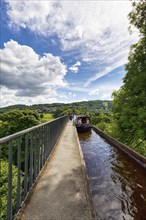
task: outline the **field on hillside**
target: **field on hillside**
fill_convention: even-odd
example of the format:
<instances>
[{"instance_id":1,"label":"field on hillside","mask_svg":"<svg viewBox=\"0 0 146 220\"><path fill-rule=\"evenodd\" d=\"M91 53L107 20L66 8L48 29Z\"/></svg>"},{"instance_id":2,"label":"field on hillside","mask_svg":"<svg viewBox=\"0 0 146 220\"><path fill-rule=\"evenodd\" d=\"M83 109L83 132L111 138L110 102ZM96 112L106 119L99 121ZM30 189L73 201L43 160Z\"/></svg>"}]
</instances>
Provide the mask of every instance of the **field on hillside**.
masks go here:
<instances>
[{"instance_id":1,"label":"field on hillside","mask_svg":"<svg viewBox=\"0 0 146 220\"><path fill-rule=\"evenodd\" d=\"M43 116L42 120L41 118L41 123L47 122L53 120L54 119L53 114L49 113L44 113Z\"/></svg>"}]
</instances>

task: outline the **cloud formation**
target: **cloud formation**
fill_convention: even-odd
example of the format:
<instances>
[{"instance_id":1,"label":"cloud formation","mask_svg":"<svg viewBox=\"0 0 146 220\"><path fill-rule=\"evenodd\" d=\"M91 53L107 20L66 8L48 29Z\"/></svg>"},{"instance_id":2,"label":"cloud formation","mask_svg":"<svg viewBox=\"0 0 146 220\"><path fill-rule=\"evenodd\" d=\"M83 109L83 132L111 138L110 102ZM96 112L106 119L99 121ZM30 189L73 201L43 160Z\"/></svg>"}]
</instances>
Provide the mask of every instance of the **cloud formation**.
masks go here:
<instances>
[{"instance_id":1,"label":"cloud formation","mask_svg":"<svg viewBox=\"0 0 146 220\"><path fill-rule=\"evenodd\" d=\"M93 89L95 90L91 90L89 93L89 95L95 95L99 94L99 89Z\"/></svg>"},{"instance_id":2,"label":"cloud formation","mask_svg":"<svg viewBox=\"0 0 146 220\"><path fill-rule=\"evenodd\" d=\"M119 65L124 65L127 60L129 46L137 40L136 35L130 36L128 33L127 29L129 25L127 17L128 14L131 9L131 1L57 1L14 1L6 0L9 4L8 13L10 20L10 27L21 28L19 27L27 28L36 33L42 36L49 37L55 35L58 37L61 47L63 51L74 51L74 56L90 65L90 68L98 67L96 76L91 76L85 84L85 86L89 85L93 81L102 76L107 74L108 67L111 70ZM76 73L78 71L77 64L69 68Z\"/></svg>"},{"instance_id":3,"label":"cloud formation","mask_svg":"<svg viewBox=\"0 0 146 220\"><path fill-rule=\"evenodd\" d=\"M69 67L69 71L70 70L75 73L79 72L78 71L80 65L81 67L81 62L77 61L73 66Z\"/></svg>"},{"instance_id":4,"label":"cloud formation","mask_svg":"<svg viewBox=\"0 0 146 220\"><path fill-rule=\"evenodd\" d=\"M12 36L21 29L17 37L18 41L22 33L36 37L40 40L40 44L45 41L47 46L42 49L44 53L50 43L51 53L45 53L41 56L34 51L34 49L25 45L21 45L17 41L11 40L4 44L4 48L1 49L2 59L1 69L2 75L1 79L3 96L5 93L5 98L3 98L4 105L10 102L7 100L12 100L16 103L26 103L27 99L27 104L49 102L69 101L69 90L76 100L80 100L88 98L108 98L113 90L119 88L118 84L113 85L105 84L99 85L100 78L108 74L117 68L123 66L127 61L129 46L137 41L137 35L129 35L128 30L129 23L127 17L128 14L131 10L131 1L126 0L124 1L64 1L53 0L47 1L29 1L23 0L19 1L5 0L7 7L6 7L9 20L7 20ZM67 69L78 74L67 74ZM50 54L54 52L57 56ZM25 44L25 39L22 40ZM65 88L61 90L60 87Z\"/></svg>"},{"instance_id":5,"label":"cloud formation","mask_svg":"<svg viewBox=\"0 0 146 220\"><path fill-rule=\"evenodd\" d=\"M18 44L16 41L11 40L4 44L4 48L0 50L1 54L1 84L7 88L11 89L16 91L15 96L30 96L34 97L43 94L47 93L54 96L56 94L55 87L62 87L66 86L66 82L64 81L64 77L67 71L65 65L61 61L59 57L56 57L51 54L47 53L41 57L31 48L27 46Z\"/></svg>"}]
</instances>

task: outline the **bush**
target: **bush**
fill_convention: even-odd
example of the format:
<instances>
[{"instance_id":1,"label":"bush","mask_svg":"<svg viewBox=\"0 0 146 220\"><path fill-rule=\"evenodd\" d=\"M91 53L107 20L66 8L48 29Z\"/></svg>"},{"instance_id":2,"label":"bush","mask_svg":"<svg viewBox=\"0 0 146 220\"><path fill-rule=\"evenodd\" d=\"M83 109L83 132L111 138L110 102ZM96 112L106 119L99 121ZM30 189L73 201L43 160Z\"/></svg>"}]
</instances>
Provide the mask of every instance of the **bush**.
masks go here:
<instances>
[{"instance_id":1,"label":"bush","mask_svg":"<svg viewBox=\"0 0 146 220\"><path fill-rule=\"evenodd\" d=\"M0 182L0 201L1 199L0 206L0 218L1 220L5 220L6 218L7 208L7 204L8 188L8 162L3 160L1 161L1 165ZM12 205L13 215L15 212L16 208L15 208L16 206L15 201L16 203L16 198L17 182L17 170L16 166L13 165L12 168L12 177L13 175L12 182Z\"/></svg>"}]
</instances>

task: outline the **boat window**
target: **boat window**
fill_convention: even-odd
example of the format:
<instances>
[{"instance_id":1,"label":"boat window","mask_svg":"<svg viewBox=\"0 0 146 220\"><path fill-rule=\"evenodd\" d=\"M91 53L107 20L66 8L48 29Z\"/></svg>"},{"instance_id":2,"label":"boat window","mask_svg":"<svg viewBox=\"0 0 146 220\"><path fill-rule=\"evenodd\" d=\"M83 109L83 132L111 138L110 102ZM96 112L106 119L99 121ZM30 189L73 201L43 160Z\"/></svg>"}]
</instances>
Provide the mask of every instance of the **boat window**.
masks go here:
<instances>
[{"instance_id":1,"label":"boat window","mask_svg":"<svg viewBox=\"0 0 146 220\"><path fill-rule=\"evenodd\" d=\"M79 124L83 123L82 122L81 118L79 118L78 121Z\"/></svg>"},{"instance_id":2,"label":"boat window","mask_svg":"<svg viewBox=\"0 0 146 220\"><path fill-rule=\"evenodd\" d=\"M87 117L86 123L89 124L89 119Z\"/></svg>"},{"instance_id":3,"label":"boat window","mask_svg":"<svg viewBox=\"0 0 146 220\"><path fill-rule=\"evenodd\" d=\"M82 118L82 123L86 123L86 118Z\"/></svg>"}]
</instances>

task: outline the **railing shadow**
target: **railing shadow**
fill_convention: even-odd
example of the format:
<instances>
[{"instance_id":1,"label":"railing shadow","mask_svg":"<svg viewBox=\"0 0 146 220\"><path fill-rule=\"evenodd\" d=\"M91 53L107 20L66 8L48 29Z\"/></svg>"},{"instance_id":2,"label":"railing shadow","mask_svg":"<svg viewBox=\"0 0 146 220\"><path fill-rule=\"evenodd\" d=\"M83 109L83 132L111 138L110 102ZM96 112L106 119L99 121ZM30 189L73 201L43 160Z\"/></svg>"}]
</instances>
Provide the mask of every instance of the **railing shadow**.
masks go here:
<instances>
[{"instance_id":1,"label":"railing shadow","mask_svg":"<svg viewBox=\"0 0 146 220\"><path fill-rule=\"evenodd\" d=\"M35 188L32 196L29 201L26 205L24 209L24 213L21 214L17 220L24 220L29 219L42 220L46 219L50 220L54 219L73 220L73 219L80 220L87 220L91 219L90 212L85 196L85 187L83 182L83 178L77 178L84 174L82 174L82 170L81 166L76 167L76 168L71 170L68 174L61 175L54 170L54 173L52 174L47 173L47 170L49 170L49 163L47 168L46 167L44 172ZM64 173L61 169L59 173Z\"/></svg>"}]
</instances>

